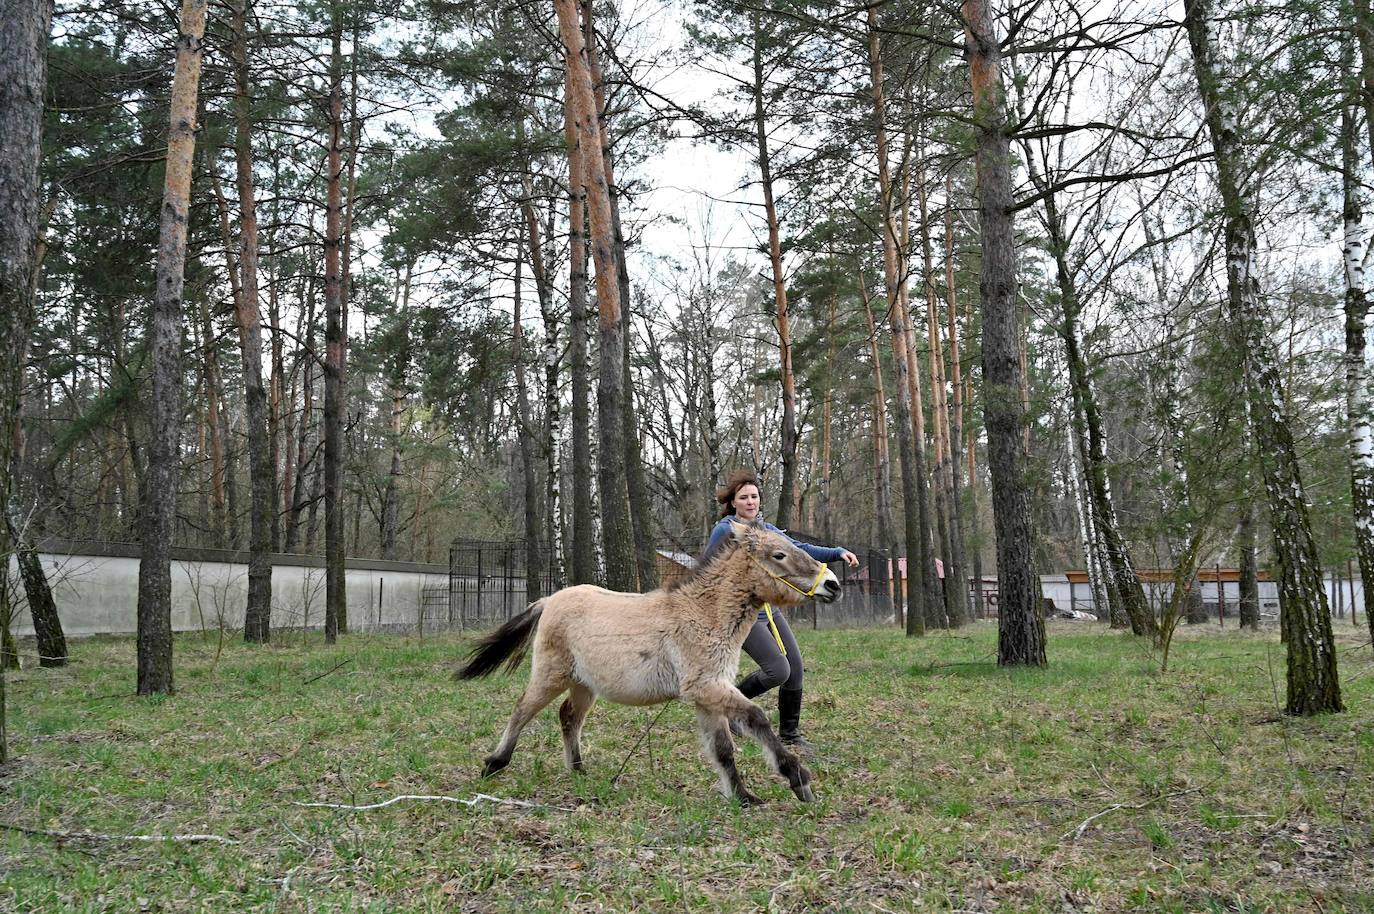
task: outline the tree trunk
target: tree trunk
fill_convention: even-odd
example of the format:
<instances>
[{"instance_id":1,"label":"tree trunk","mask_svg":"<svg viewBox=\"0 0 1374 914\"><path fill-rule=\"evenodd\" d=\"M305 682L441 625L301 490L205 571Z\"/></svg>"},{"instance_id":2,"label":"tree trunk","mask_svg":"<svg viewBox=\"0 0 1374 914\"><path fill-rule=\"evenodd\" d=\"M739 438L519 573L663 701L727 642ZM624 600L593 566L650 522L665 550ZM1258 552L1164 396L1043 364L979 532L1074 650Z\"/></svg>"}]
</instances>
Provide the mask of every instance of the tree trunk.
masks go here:
<instances>
[{"instance_id":1,"label":"tree trunk","mask_svg":"<svg viewBox=\"0 0 1374 914\"><path fill-rule=\"evenodd\" d=\"M835 324L837 305L837 296L833 292L829 297L828 317L826 331L827 343L826 366L826 391L822 406L820 474L820 482L818 495L821 533L825 543L835 542L831 504L831 492L833 409L835 374Z\"/></svg>"},{"instance_id":2,"label":"tree trunk","mask_svg":"<svg viewBox=\"0 0 1374 914\"><path fill-rule=\"evenodd\" d=\"M22 471L23 429L21 412L24 377L43 252L42 225L52 209L40 206L40 165L47 54L52 12L50 0L5 0L0 11L0 107L0 227L0 314L6 315L0 322L0 510L5 522L0 528L0 561L7 565L11 551L15 555L34 625L41 667L61 667L68 663L66 640L40 560L32 547L28 526L22 513L17 481ZM0 669L0 764L7 760L6 714L4 702L4 672Z\"/></svg>"},{"instance_id":3,"label":"tree trunk","mask_svg":"<svg viewBox=\"0 0 1374 914\"><path fill-rule=\"evenodd\" d=\"M791 330L780 243L780 228L775 204L771 160L768 144L767 122L764 104L764 69L761 45L762 37L760 14L756 12L752 14L753 34L753 82L751 87L760 181L763 193L774 294L775 318L779 336L782 391L781 461L782 476L778 491L778 510L775 521L778 526L786 530L791 524L797 473L798 434L796 424L796 394L792 355Z\"/></svg>"},{"instance_id":4,"label":"tree trunk","mask_svg":"<svg viewBox=\"0 0 1374 914\"><path fill-rule=\"evenodd\" d=\"M858 283L868 327L868 340L874 378L873 429L876 517L879 545L887 554L890 565L888 583L890 590L894 579L898 579L898 565L899 547L893 526L893 511L888 429L886 416L887 402L876 324L866 283L860 274ZM896 609L899 595L890 592Z\"/></svg>"},{"instance_id":5,"label":"tree trunk","mask_svg":"<svg viewBox=\"0 0 1374 914\"><path fill-rule=\"evenodd\" d=\"M948 324L952 350L952 380L954 389L953 436L965 456L955 458L956 467L967 461L966 485L968 514L967 541L973 545L965 550L970 559L972 586L972 606L975 619L985 618L987 611L982 583L982 539L974 426L965 424L965 405L971 401L972 373L962 374L957 323L957 293L954 267L953 172L946 175L945 250L945 270ZM971 324L972 306L970 302L965 309L965 325Z\"/></svg>"},{"instance_id":6,"label":"tree trunk","mask_svg":"<svg viewBox=\"0 0 1374 914\"><path fill-rule=\"evenodd\" d=\"M324 424L324 471L326 592L325 635L327 643L335 643L338 633L347 631L347 612L345 583L342 472L343 450L343 365L345 344L343 324L343 295L340 258L342 240L341 209L342 160L340 147L342 130L342 95L341 14L336 2L333 8L332 50L330 64L329 143L326 169L327 195L326 224L324 242L326 321L326 338Z\"/></svg>"},{"instance_id":7,"label":"tree trunk","mask_svg":"<svg viewBox=\"0 0 1374 914\"><path fill-rule=\"evenodd\" d=\"M1279 582L1281 611L1288 629L1287 713L1304 716L1343 710L1332 630L1293 439L1282 412L1284 402L1274 353L1266 335L1259 296L1254 230L1242 187L1239 141L1231 103L1222 98L1213 62L1207 0L1184 0L1184 21L1193 55L1194 67L1215 157L1218 186L1224 205L1229 312L1246 360L1245 378L1252 427L1263 468Z\"/></svg>"},{"instance_id":8,"label":"tree trunk","mask_svg":"<svg viewBox=\"0 0 1374 914\"><path fill-rule=\"evenodd\" d=\"M622 316L622 409L624 428L626 483L630 493L629 506L639 590L646 591L657 587L657 567L643 464L631 368L632 302L627 260L621 223L619 189L616 183L604 79L598 52L592 0L581 0L585 45L593 84L601 136L604 173L610 196L611 227Z\"/></svg>"},{"instance_id":9,"label":"tree trunk","mask_svg":"<svg viewBox=\"0 0 1374 914\"><path fill-rule=\"evenodd\" d=\"M200 295L200 320L204 342L204 377L206 392L206 431L211 461L210 465L211 513L218 533L222 536L227 526L225 476L225 450L221 420L223 386L218 361L216 339L207 301Z\"/></svg>"},{"instance_id":10,"label":"tree trunk","mask_svg":"<svg viewBox=\"0 0 1374 914\"><path fill-rule=\"evenodd\" d=\"M541 521L539 516L538 489L536 482L534 448L535 432L531 418L528 383L524 363L522 316L522 285L523 245L517 241L514 281L512 352L516 381L516 407L519 426L518 443L524 499L525 564L526 574L526 600L531 603L541 598L542 560L540 550Z\"/></svg>"},{"instance_id":11,"label":"tree trunk","mask_svg":"<svg viewBox=\"0 0 1374 914\"><path fill-rule=\"evenodd\" d=\"M1024 436L1027 426L1021 399L1019 341L1020 324L1017 318L1015 245L1011 211L1012 196L1009 148L1001 70L1001 51L993 30L991 8L987 0L964 0L962 7L974 108L982 264L980 298L983 317L983 348L984 416L988 436L999 588L999 665L1045 665L1046 659L1040 587L1032 565L1033 537L1025 472Z\"/></svg>"},{"instance_id":12,"label":"tree trunk","mask_svg":"<svg viewBox=\"0 0 1374 914\"><path fill-rule=\"evenodd\" d=\"M272 562L276 468L271 458L267 395L262 374L262 340L258 280L258 235L252 163L251 130L252 121L247 54L247 26L250 0L233 0L231 22L234 37L231 49L235 75L234 115L236 172L240 212L240 295L235 304L246 392L246 417L251 481L249 564L244 640L253 644L270 642Z\"/></svg>"},{"instance_id":13,"label":"tree trunk","mask_svg":"<svg viewBox=\"0 0 1374 914\"><path fill-rule=\"evenodd\" d=\"M588 392L588 341L586 238L585 233L586 184L580 136L572 105L565 105L565 132L569 162L569 311L571 407L572 507L570 546L571 583L594 583L598 580L593 519L591 449L591 419ZM567 67L565 93L572 95L573 68Z\"/></svg>"},{"instance_id":14,"label":"tree trunk","mask_svg":"<svg viewBox=\"0 0 1374 914\"><path fill-rule=\"evenodd\" d=\"M938 485L933 495L930 486L930 472L927 458L924 404L916 333L910 307L908 255L909 245L909 210L904 169L900 199L900 227L895 248L895 262L897 266L897 314L906 343L907 373L912 408L914 473L917 487L917 500L922 553L925 563L922 575L925 586L924 603L927 627L946 628L949 624L942 595L942 584L936 564L945 556L944 531L940 529L939 519L942 513ZM888 203L893 223L897 222L898 197L889 181ZM877 73L881 77L881 60L879 56ZM880 139L886 140L885 129Z\"/></svg>"},{"instance_id":15,"label":"tree trunk","mask_svg":"<svg viewBox=\"0 0 1374 914\"><path fill-rule=\"evenodd\" d=\"M523 180L524 198L521 205L530 251L531 270L534 277L544 331L543 351L541 358L544 368L544 419L541 431L541 446L546 472L544 493L546 516L543 535L547 550L547 573L552 590L563 587L562 539L559 521L560 503L560 488L558 480L557 432L560 425L558 386L558 368L557 321L553 305L553 292L544 255L544 239L533 203L535 189L527 173ZM552 207L548 219L553 220Z\"/></svg>"},{"instance_id":16,"label":"tree trunk","mask_svg":"<svg viewBox=\"0 0 1374 914\"><path fill-rule=\"evenodd\" d=\"M1371 401L1365 365L1365 344L1370 304L1364 285L1368 238L1364 227L1359 181L1360 158L1356 146L1357 118L1350 105L1342 105L1343 123L1342 127L1344 255L1346 286L1344 301L1345 323L1345 387L1350 474L1356 550L1364 592L1374 594L1374 405ZM1366 613L1372 642L1374 638L1374 615Z\"/></svg>"},{"instance_id":17,"label":"tree trunk","mask_svg":"<svg viewBox=\"0 0 1374 914\"><path fill-rule=\"evenodd\" d=\"M1258 585L1257 527L1255 500L1248 499L1242 504L1237 536L1237 548L1239 553L1238 612L1241 627L1256 631L1260 630L1260 619Z\"/></svg>"},{"instance_id":18,"label":"tree trunk","mask_svg":"<svg viewBox=\"0 0 1374 914\"><path fill-rule=\"evenodd\" d=\"M137 608L137 692L141 695L173 693L170 550L174 530L178 482L181 385L182 304L197 106L206 12L206 0L182 0L170 109L169 133L156 272L156 290L148 334L151 371L151 394L148 406L151 426L146 474L142 500L142 539Z\"/></svg>"},{"instance_id":19,"label":"tree trunk","mask_svg":"<svg viewBox=\"0 0 1374 914\"><path fill-rule=\"evenodd\" d=\"M951 444L951 433L938 298L924 168L917 176L917 185L927 310L927 328L930 350L929 366L932 403L932 420L935 427L935 479L941 493L944 528L945 575L943 593L946 616L951 627L961 626L969 621L966 593L966 574L963 550L962 513L954 477L955 472Z\"/></svg>"},{"instance_id":20,"label":"tree trunk","mask_svg":"<svg viewBox=\"0 0 1374 914\"><path fill-rule=\"evenodd\" d=\"M966 619L976 618L975 612L981 615L981 587L976 591L978 606L971 606L969 600L968 552L962 476L964 411L962 370L957 317L957 294L954 271L953 179L952 172L946 174L946 201L944 219L946 326L950 357L950 385L953 400L949 413L950 484L954 518L953 552L951 560L955 567L952 572L956 584L961 590L960 603Z\"/></svg>"},{"instance_id":21,"label":"tree trunk","mask_svg":"<svg viewBox=\"0 0 1374 914\"><path fill-rule=\"evenodd\" d=\"M69 658L65 636L46 575L24 520L19 514L18 499L11 497L7 517L9 537L18 567L35 634L40 666L52 668L66 666Z\"/></svg>"},{"instance_id":22,"label":"tree trunk","mask_svg":"<svg viewBox=\"0 0 1374 914\"><path fill-rule=\"evenodd\" d=\"M888 159L880 43L875 9L871 7L867 10L870 67L881 214L883 225L884 270L887 308L892 336L896 397L895 417L901 465L905 516L907 635L924 636L931 611L926 578L931 557L925 507L920 496L920 484L925 469L917 460L918 442L914 442L913 408L920 410L919 403L913 405L911 371L913 363L908 351L908 331L903 313L896 233Z\"/></svg>"},{"instance_id":23,"label":"tree trunk","mask_svg":"<svg viewBox=\"0 0 1374 914\"><path fill-rule=\"evenodd\" d=\"M304 296L306 311L301 327L302 342L298 343L297 360L302 366L302 379L301 383L302 403L300 415L296 429L296 448L293 485L288 489L289 494L284 549L288 553L293 552L299 537L300 513L307 501L307 471L314 459L316 449L308 448L310 423L313 411L313 393L317 359L315 345L316 286L311 281Z\"/></svg>"},{"instance_id":24,"label":"tree trunk","mask_svg":"<svg viewBox=\"0 0 1374 914\"><path fill-rule=\"evenodd\" d=\"M629 506L630 495L626 482L623 410L623 350L620 294L616 269L609 187L606 180L599 123L595 108L594 91L574 0L555 0L569 77L569 90L565 104L572 109L588 194L593 259L595 263L599 319L600 371L598 380L599 478L608 588L619 591L633 591L638 587Z\"/></svg>"},{"instance_id":25,"label":"tree trunk","mask_svg":"<svg viewBox=\"0 0 1374 914\"><path fill-rule=\"evenodd\" d=\"M1147 635L1159 646L1161 634L1154 612L1147 601L1119 526L1108 486L1105 437L1087 362L1080 348L1078 322L1080 310L1075 282L1066 257L1067 245L1054 197L1046 198L1046 222L1056 265L1056 277L1060 294L1062 317L1060 332L1064 342L1072 402L1072 421L1075 435L1083 442L1084 472L1095 528L1102 541L1118 597L1136 635Z\"/></svg>"},{"instance_id":26,"label":"tree trunk","mask_svg":"<svg viewBox=\"0 0 1374 914\"><path fill-rule=\"evenodd\" d=\"M392 454L383 503L381 530L381 550L383 559L396 559L396 546L399 533L400 485L402 474L402 422L405 411L405 395L406 373L409 356L409 323L408 308L414 263L408 260L398 303L397 321L402 338L393 354L390 385L391 413L390 429ZM410 560L415 561L412 547Z\"/></svg>"}]
</instances>

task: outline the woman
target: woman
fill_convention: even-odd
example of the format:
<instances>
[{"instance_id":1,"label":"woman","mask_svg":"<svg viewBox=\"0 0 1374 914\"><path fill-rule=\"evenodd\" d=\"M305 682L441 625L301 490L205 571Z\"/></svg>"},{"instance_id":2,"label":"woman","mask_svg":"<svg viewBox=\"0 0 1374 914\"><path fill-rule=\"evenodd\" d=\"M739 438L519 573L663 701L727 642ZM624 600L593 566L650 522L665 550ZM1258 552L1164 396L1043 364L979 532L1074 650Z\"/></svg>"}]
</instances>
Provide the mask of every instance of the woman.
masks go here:
<instances>
[{"instance_id":1,"label":"woman","mask_svg":"<svg viewBox=\"0 0 1374 914\"><path fill-rule=\"evenodd\" d=\"M742 649L758 664L758 669L742 679L737 686L745 696L752 699L775 687L779 687L779 735L783 742L808 752L812 747L798 731L802 703L803 665L801 652L784 616L765 606L745 641ZM710 555L716 546L730 534L731 522L752 522L760 519L760 488L757 476L749 470L738 470L729 477L715 496L722 506L721 518L713 529L705 552ZM858 566L858 559L852 552L840 547L824 547L793 541L798 546L818 561L827 563L842 560L852 567ZM769 530L779 529L764 522Z\"/></svg>"}]
</instances>

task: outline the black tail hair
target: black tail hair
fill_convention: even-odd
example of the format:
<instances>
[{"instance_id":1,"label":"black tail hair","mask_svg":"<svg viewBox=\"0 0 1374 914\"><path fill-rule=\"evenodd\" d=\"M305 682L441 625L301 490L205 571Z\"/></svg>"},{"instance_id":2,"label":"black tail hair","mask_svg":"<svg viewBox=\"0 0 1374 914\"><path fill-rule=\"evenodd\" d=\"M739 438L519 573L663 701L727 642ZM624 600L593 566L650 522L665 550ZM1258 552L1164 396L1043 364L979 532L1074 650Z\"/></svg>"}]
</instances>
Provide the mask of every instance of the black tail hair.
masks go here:
<instances>
[{"instance_id":1,"label":"black tail hair","mask_svg":"<svg viewBox=\"0 0 1374 914\"><path fill-rule=\"evenodd\" d=\"M486 676L496 671L504 662L508 672L514 670L522 662L528 647L528 643L536 628L543 609L543 599L531 604L524 613L511 619L495 631L481 638L467 656L467 663L454 674L455 679L468 680Z\"/></svg>"}]
</instances>

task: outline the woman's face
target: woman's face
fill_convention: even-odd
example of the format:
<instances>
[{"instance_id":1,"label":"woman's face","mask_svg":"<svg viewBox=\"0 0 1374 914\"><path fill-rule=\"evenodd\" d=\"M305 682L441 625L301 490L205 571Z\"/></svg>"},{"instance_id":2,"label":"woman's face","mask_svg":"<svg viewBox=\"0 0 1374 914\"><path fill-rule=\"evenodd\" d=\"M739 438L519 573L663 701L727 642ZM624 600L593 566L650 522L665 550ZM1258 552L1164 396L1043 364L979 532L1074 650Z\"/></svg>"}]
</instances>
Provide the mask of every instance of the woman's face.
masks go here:
<instances>
[{"instance_id":1,"label":"woman's face","mask_svg":"<svg viewBox=\"0 0 1374 914\"><path fill-rule=\"evenodd\" d=\"M751 521L758 516L760 508L760 494L757 485L745 483L737 490L732 501L733 508L737 518L743 521Z\"/></svg>"}]
</instances>

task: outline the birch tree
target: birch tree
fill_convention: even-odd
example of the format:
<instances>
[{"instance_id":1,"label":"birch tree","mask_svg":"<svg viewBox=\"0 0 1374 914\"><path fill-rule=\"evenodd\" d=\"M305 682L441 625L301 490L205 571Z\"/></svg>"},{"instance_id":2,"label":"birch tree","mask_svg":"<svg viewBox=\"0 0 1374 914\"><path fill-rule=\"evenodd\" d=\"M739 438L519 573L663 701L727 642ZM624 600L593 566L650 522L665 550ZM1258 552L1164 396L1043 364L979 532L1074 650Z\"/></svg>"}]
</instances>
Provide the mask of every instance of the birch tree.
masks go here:
<instances>
[{"instance_id":1,"label":"birch tree","mask_svg":"<svg viewBox=\"0 0 1374 914\"><path fill-rule=\"evenodd\" d=\"M1227 307L1245 362L1245 380L1251 425L1262 464L1275 559L1279 567L1279 596L1288 636L1287 713L1304 716L1343 710L1331 622L1293 439L1283 413L1284 401L1275 355L1267 337L1259 291L1256 241L1252 219L1245 197L1245 171L1233 104L1223 93L1215 61L1211 5L1207 0L1184 0L1184 17L1208 135L1213 146L1217 188L1222 199L1227 277Z\"/></svg>"}]
</instances>

